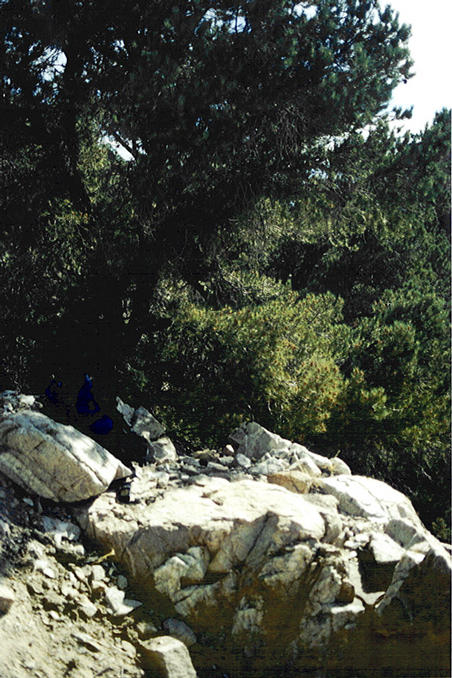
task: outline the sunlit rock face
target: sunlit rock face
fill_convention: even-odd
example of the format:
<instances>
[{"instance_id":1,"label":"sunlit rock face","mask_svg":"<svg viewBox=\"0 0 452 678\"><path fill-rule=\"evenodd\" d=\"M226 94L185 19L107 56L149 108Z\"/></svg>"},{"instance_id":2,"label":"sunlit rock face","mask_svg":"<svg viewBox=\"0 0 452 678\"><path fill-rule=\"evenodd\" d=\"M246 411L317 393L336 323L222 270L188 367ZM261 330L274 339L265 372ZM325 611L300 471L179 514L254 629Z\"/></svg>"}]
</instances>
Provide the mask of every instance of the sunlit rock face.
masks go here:
<instances>
[{"instance_id":1,"label":"sunlit rock face","mask_svg":"<svg viewBox=\"0 0 452 678\"><path fill-rule=\"evenodd\" d=\"M263 429L254 423L232 434L233 456L217 456L214 463L205 452L203 466L195 458L181 457L163 467L155 464L140 470L132 485L131 504L118 506L112 493L105 493L77 514L88 535L116 553L139 587L144 598L193 629L199 641L193 650L196 664L220 663L235 675L269 675L283 668L296 674L311 668L340 672L360 671L362 675L449 675L449 622L450 558L443 546L425 529L406 496L377 480L352 475L343 461L326 459ZM243 464L243 455L251 462L249 466Z\"/></svg>"},{"instance_id":2,"label":"sunlit rock face","mask_svg":"<svg viewBox=\"0 0 452 678\"><path fill-rule=\"evenodd\" d=\"M44 498L55 501L76 502L97 496L106 490L114 480L129 476L131 471L99 444L73 427L57 423L40 412L23 408L13 401L14 407L5 409L0 417L0 471L24 488Z\"/></svg>"},{"instance_id":3,"label":"sunlit rock face","mask_svg":"<svg viewBox=\"0 0 452 678\"><path fill-rule=\"evenodd\" d=\"M130 614L144 602L164 621L162 629L174 635L178 642L160 641L140 649L147 662L159 661L163 643L169 664L181 655L180 641L187 644L195 667L202 671L216 664L231 678L288 674L299 677L309 670L336 676L432 676L449 676L451 558L448 551L424 528L408 498L381 481L354 475L341 459L327 459L277 435L252 422L233 432L223 450L205 450L181 456L168 437L170 453L153 454L144 468L134 464L134 475L124 504L110 484L130 475L131 471L105 449L73 427L58 424L41 413L33 397L8 392L0 395L0 470L27 491L58 502L68 502L85 534L103 546L127 571L138 600L124 600L124 591L110 588L108 601L115 614ZM150 444L163 440L164 429L146 410L129 408L121 401L123 416L133 435L141 435Z\"/></svg>"}]
</instances>

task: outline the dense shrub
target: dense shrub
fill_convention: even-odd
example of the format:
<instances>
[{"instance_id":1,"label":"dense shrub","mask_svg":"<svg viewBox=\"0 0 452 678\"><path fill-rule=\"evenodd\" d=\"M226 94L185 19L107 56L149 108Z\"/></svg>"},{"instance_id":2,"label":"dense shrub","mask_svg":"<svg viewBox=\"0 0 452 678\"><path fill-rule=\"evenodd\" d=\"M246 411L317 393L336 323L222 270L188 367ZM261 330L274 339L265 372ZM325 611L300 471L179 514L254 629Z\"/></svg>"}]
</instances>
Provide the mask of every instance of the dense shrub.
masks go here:
<instances>
[{"instance_id":1,"label":"dense shrub","mask_svg":"<svg viewBox=\"0 0 452 678\"><path fill-rule=\"evenodd\" d=\"M244 419L256 419L263 424L299 440L311 432L319 433L326 430L326 422L343 386L339 366L347 352L348 330L341 322L341 302L330 295L309 295L303 299L287 289L280 298L255 306L246 306L235 310L229 307L216 310L188 303L175 316L166 332L159 359L167 367L162 379L161 399L178 414L180 429L192 431L194 441L220 442L230 430L232 425Z\"/></svg>"}]
</instances>

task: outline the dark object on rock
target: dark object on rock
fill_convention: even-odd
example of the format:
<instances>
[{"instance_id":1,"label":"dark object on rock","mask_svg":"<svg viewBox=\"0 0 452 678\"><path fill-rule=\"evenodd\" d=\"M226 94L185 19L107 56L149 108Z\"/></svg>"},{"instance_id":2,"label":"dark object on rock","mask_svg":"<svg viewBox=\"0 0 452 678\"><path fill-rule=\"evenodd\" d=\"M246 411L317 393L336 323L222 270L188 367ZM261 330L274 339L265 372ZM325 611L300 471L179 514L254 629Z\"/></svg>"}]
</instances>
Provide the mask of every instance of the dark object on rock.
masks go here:
<instances>
[{"instance_id":1,"label":"dark object on rock","mask_svg":"<svg viewBox=\"0 0 452 678\"><path fill-rule=\"evenodd\" d=\"M138 462L141 465L145 465L148 452L148 445L145 440L131 431L123 431L118 440L118 448L115 454L122 460L127 460L127 465L134 461Z\"/></svg>"},{"instance_id":2,"label":"dark object on rock","mask_svg":"<svg viewBox=\"0 0 452 678\"><path fill-rule=\"evenodd\" d=\"M87 374L84 375L85 380L83 385L80 389L77 396L76 407L78 413L84 415L91 415L100 411L100 406L95 400L92 393L93 379Z\"/></svg>"},{"instance_id":3,"label":"dark object on rock","mask_svg":"<svg viewBox=\"0 0 452 678\"><path fill-rule=\"evenodd\" d=\"M116 498L118 502L123 503L130 503L131 480L128 479L121 483L120 487L116 490Z\"/></svg>"},{"instance_id":4,"label":"dark object on rock","mask_svg":"<svg viewBox=\"0 0 452 678\"><path fill-rule=\"evenodd\" d=\"M56 380L54 375L52 375L51 380L49 384L45 390L45 395L48 401L54 405L57 405L61 403L61 397L62 381Z\"/></svg>"},{"instance_id":5,"label":"dark object on rock","mask_svg":"<svg viewBox=\"0 0 452 678\"><path fill-rule=\"evenodd\" d=\"M108 434L113 428L113 422L111 418L107 415L103 415L102 417L94 422L90 425L90 429L93 433L97 434L104 435Z\"/></svg>"}]
</instances>

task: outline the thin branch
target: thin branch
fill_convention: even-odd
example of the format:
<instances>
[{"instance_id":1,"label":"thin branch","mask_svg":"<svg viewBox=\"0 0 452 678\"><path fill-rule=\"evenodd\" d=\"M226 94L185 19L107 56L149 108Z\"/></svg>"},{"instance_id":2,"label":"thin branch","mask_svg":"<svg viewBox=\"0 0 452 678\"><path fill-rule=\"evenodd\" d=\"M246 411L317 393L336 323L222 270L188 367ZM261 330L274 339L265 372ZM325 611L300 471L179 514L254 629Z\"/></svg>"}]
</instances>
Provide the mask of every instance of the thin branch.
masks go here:
<instances>
[{"instance_id":1,"label":"thin branch","mask_svg":"<svg viewBox=\"0 0 452 678\"><path fill-rule=\"evenodd\" d=\"M117 132L113 131L109 131L109 134L113 137L116 142L125 148L130 154L134 159L135 160L137 160L137 155L136 150L121 137Z\"/></svg>"}]
</instances>

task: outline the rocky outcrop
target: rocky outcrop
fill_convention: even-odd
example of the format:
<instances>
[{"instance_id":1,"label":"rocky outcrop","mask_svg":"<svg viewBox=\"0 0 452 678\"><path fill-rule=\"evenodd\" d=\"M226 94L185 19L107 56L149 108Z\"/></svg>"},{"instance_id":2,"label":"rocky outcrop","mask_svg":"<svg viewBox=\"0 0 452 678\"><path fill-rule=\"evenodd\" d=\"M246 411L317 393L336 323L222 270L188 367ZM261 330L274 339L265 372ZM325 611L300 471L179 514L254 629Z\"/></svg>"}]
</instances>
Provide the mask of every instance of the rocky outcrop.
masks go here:
<instances>
[{"instance_id":1,"label":"rocky outcrop","mask_svg":"<svg viewBox=\"0 0 452 678\"><path fill-rule=\"evenodd\" d=\"M0 470L20 486L42 497L56 501L74 502L83 500L99 495L107 489L113 481L130 475L131 471L100 445L71 426L67 426L58 423L38 411L24 408L35 405L33 396L20 396L4 394L2 399L3 413L0 417Z\"/></svg>"},{"instance_id":2,"label":"rocky outcrop","mask_svg":"<svg viewBox=\"0 0 452 678\"><path fill-rule=\"evenodd\" d=\"M187 648L199 673L208 676L213 664L221 668L220 674L233 678L321 671L319 675L352 676L449 676L450 593L451 559L444 547L424 528L407 497L380 481L353 475L343 460L322 457L251 422L234 432L224 450L202 450L189 456L154 452L148 465L136 468L130 491L130 503L120 504L114 491L106 490L112 479L127 474L128 470L107 452L74 429L57 424L37 411L29 396L3 397L0 424L0 466L13 480L31 492L71 503L82 494L98 497L88 504L67 507L88 536L103 548L105 557L76 568L64 588L64 595L75 597L78 612L86 620L95 620L102 611L117 625L124 618L144 669L163 676L194 675ZM127 425L150 444L165 447L164 431L150 413L119 403ZM80 549L78 530L65 514L40 517L35 516L58 548ZM52 582L55 578L55 563L42 556L35 560L33 570ZM113 559L125 574L109 582L101 564L105 558ZM17 603L5 588L1 600L7 618ZM90 594L77 595L73 590L77 580ZM0 521L0 530L7 535L11 525ZM34 502L25 496L22 502L31 507Z\"/></svg>"},{"instance_id":3,"label":"rocky outcrop","mask_svg":"<svg viewBox=\"0 0 452 678\"><path fill-rule=\"evenodd\" d=\"M138 435L146 441L147 447L146 460L159 462L174 461L177 459L177 452L175 446L168 436L164 435L166 431L165 427L146 409L141 406L135 409L117 397L117 408L132 433Z\"/></svg>"},{"instance_id":4,"label":"rocky outcrop","mask_svg":"<svg viewBox=\"0 0 452 678\"><path fill-rule=\"evenodd\" d=\"M148 628L152 627L154 636L158 630L151 623L149 611L139 607L122 616L114 615L107 602L107 595L112 588L123 588L127 598L134 598L127 580L112 560L83 539L78 526L71 521L69 504L37 501L0 473L0 678L85 678L122 676L129 678L145 678L138 654L138 642L150 638ZM156 618L159 633L167 635Z\"/></svg>"},{"instance_id":5,"label":"rocky outcrop","mask_svg":"<svg viewBox=\"0 0 452 678\"><path fill-rule=\"evenodd\" d=\"M232 675L259 676L285 666L295 671L318 668L337 672L352 670L375 676L391 670L391 675L448 675L448 629L450 556L426 530L406 497L380 481L353 475L340 459L326 459L269 432L254 423L235 431L223 455L207 450L192 457L179 457L176 462L141 469L132 485L131 504L118 507L112 494L105 494L77 513L81 525L90 537L113 550L147 601L157 602L162 613L189 626L198 640L192 649L198 661L223 662Z\"/></svg>"}]
</instances>

